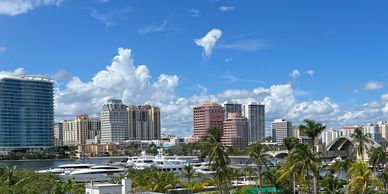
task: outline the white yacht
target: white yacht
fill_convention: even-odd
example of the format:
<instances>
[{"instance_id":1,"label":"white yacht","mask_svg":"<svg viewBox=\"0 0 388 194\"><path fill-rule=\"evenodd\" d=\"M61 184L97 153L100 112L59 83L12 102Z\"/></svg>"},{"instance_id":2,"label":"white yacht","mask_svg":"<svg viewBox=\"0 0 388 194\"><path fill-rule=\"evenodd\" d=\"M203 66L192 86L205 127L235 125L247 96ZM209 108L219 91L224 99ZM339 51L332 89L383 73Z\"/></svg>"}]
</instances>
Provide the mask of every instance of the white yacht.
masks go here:
<instances>
[{"instance_id":1,"label":"white yacht","mask_svg":"<svg viewBox=\"0 0 388 194\"><path fill-rule=\"evenodd\" d=\"M114 166L94 165L96 166L93 166L88 169L83 169L77 170L70 172L66 172L59 175L60 176L62 180L66 181L67 180L73 180L77 182L86 182L95 181L99 182L104 181L108 181L112 180L115 176L117 176L121 175L125 173L125 170L126 169Z\"/></svg>"},{"instance_id":2,"label":"white yacht","mask_svg":"<svg viewBox=\"0 0 388 194\"><path fill-rule=\"evenodd\" d=\"M137 159L132 161L132 164L133 168L138 169L143 169L151 167L154 167L163 171L176 173L180 173L182 170L184 164L184 160L170 159L166 159L165 157L162 149L158 149L158 154L154 157L150 158L150 157L143 156Z\"/></svg>"},{"instance_id":3,"label":"white yacht","mask_svg":"<svg viewBox=\"0 0 388 194\"><path fill-rule=\"evenodd\" d=\"M208 176L216 174L214 173L216 172L211 170L209 164L208 166L208 162L201 162L199 163L192 163L193 168L195 171L196 172L203 175Z\"/></svg>"},{"instance_id":4,"label":"white yacht","mask_svg":"<svg viewBox=\"0 0 388 194\"><path fill-rule=\"evenodd\" d=\"M49 169L37 171L39 173L45 173L60 174L68 172L68 173L77 170L88 169L96 165L94 164L81 163L79 164L68 164L60 165L56 168Z\"/></svg>"}]
</instances>

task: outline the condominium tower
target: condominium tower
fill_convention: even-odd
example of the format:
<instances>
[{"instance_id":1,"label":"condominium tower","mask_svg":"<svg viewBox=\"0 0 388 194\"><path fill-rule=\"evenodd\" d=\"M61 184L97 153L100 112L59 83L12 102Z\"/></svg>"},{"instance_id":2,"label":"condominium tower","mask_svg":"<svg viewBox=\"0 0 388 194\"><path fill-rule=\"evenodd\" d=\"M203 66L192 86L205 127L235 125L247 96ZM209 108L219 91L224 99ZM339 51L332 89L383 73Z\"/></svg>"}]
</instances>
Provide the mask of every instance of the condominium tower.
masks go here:
<instances>
[{"instance_id":1,"label":"condominium tower","mask_svg":"<svg viewBox=\"0 0 388 194\"><path fill-rule=\"evenodd\" d=\"M242 104L240 104L236 102L225 102L224 104L225 114L224 112L225 118L225 119L227 118L229 113L236 113L240 115L241 117L242 113Z\"/></svg>"},{"instance_id":2,"label":"condominium tower","mask_svg":"<svg viewBox=\"0 0 388 194\"><path fill-rule=\"evenodd\" d=\"M224 146L231 147L244 147L248 145L248 123L246 118L237 113L229 113L223 124L223 134L221 140L224 145Z\"/></svg>"},{"instance_id":3,"label":"condominium tower","mask_svg":"<svg viewBox=\"0 0 388 194\"><path fill-rule=\"evenodd\" d=\"M248 143L252 143L264 140L265 136L265 106L257 103L251 103L244 106L244 114L245 116L248 120Z\"/></svg>"},{"instance_id":4,"label":"condominium tower","mask_svg":"<svg viewBox=\"0 0 388 194\"><path fill-rule=\"evenodd\" d=\"M201 138L208 134L208 129L211 127L216 127L220 130L222 131L223 127L224 115L224 109L220 104L213 102L205 102L193 108L193 116L194 138Z\"/></svg>"},{"instance_id":5,"label":"condominium tower","mask_svg":"<svg viewBox=\"0 0 388 194\"><path fill-rule=\"evenodd\" d=\"M99 118L89 118L89 116L85 114L75 116L74 120L66 120L59 122L62 124L63 132L63 144L66 145L75 145L86 144L88 139L89 140L96 138L94 137L100 134L101 128L101 123Z\"/></svg>"},{"instance_id":6,"label":"condominium tower","mask_svg":"<svg viewBox=\"0 0 388 194\"><path fill-rule=\"evenodd\" d=\"M123 104L121 100L117 99L109 99L106 104L103 105L103 109L101 115L101 143L116 143L123 142L129 139L128 120L128 116L127 105Z\"/></svg>"},{"instance_id":7,"label":"condominium tower","mask_svg":"<svg viewBox=\"0 0 388 194\"><path fill-rule=\"evenodd\" d=\"M8 76L0 75L0 153L5 153L16 150L29 150L31 151L44 149L53 147L54 143L54 134L53 130L54 124L53 85L53 80L46 77L21 75L15 76Z\"/></svg>"},{"instance_id":8,"label":"condominium tower","mask_svg":"<svg viewBox=\"0 0 388 194\"><path fill-rule=\"evenodd\" d=\"M272 123L272 141L276 143L282 143L284 139L288 137L292 137L293 133L292 128L292 123L283 119L275 119Z\"/></svg>"},{"instance_id":9,"label":"condominium tower","mask_svg":"<svg viewBox=\"0 0 388 194\"><path fill-rule=\"evenodd\" d=\"M160 112L160 108L155 106L148 105L138 106L132 106L127 107L128 113L128 121L129 135L129 139L134 140L156 140L160 139L161 135Z\"/></svg>"}]
</instances>

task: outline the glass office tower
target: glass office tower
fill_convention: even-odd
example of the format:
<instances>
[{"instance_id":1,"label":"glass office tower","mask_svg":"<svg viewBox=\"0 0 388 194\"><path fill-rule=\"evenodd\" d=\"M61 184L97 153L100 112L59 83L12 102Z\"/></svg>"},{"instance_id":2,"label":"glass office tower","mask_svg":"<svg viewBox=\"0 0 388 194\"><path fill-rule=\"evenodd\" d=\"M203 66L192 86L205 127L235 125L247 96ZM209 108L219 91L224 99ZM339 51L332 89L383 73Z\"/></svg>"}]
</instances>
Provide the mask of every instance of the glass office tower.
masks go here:
<instances>
[{"instance_id":1,"label":"glass office tower","mask_svg":"<svg viewBox=\"0 0 388 194\"><path fill-rule=\"evenodd\" d=\"M0 153L6 153L10 151L23 150L34 151L53 147L53 134L54 112L53 89L53 80L45 77L35 76L27 76L23 75L19 76L0 76Z\"/></svg>"}]
</instances>

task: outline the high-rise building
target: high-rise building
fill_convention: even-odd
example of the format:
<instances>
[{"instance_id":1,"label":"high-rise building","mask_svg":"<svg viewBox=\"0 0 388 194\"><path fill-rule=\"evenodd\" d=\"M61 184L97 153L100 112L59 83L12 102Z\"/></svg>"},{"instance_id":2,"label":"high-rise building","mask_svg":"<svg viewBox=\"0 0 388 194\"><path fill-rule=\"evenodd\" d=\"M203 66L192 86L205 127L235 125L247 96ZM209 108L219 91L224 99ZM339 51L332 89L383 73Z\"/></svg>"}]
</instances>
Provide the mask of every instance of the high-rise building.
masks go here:
<instances>
[{"instance_id":1,"label":"high-rise building","mask_svg":"<svg viewBox=\"0 0 388 194\"><path fill-rule=\"evenodd\" d=\"M292 123L291 121L287 121L283 119L275 119L272 123L272 141L276 143L282 143L284 139L288 137L292 137L293 134L292 129Z\"/></svg>"},{"instance_id":2,"label":"high-rise building","mask_svg":"<svg viewBox=\"0 0 388 194\"><path fill-rule=\"evenodd\" d=\"M343 126L339 129L340 135L340 136L345 137L349 137L354 133L355 129L363 127L359 125L355 125L353 126Z\"/></svg>"},{"instance_id":3,"label":"high-rise building","mask_svg":"<svg viewBox=\"0 0 388 194\"><path fill-rule=\"evenodd\" d=\"M106 104L103 105L103 109L101 115L101 143L116 143L123 142L129 139L128 120L128 116L127 105L123 104L121 100L117 99L109 99Z\"/></svg>"},{"instance_id":4,"label":"high-rise building","mask_svg":"<svg viewBox=\"0 0 388 194\"><path fill-rule=\"evenodd\" d=\"M54 112L53 89L53 80L46 77L38 76L25 76L27 75L10 76L0 75L0 152L5 153L16 150L28 150L33 151L54 147Z\"/></svg>"},{"instance_id":5,"label":"high-rise building","mask_svg":"<svg viewBox=\"0 0 388 194\"><path fill-rule=\"evenodd\" d=\"M298 127L300 126L293 126L293 137L299 138L303 136L306 136L305 132Z\"/></svg>"},{"instance_id":6,"label":"high-rise building","mask_svg":"<svg viewBox=\"0 0 388 194\"><path fill-rule=\"evenodd\" d=\"M161 138L160 112L160 108L155 106L147 105L142 106L128 106L128 114L129 136L129 140L157 140Z\"/></svg>"},{"instance_id":7,"label":"high-rise building","mask_svg":"<svg viewBox=\"0 0 388 194\"><path fill-rule=\"evenodd\" d=\"M193 121L194 133L193 138L198 139L203 137L208 134L208 129L211 127L216 127L222 131L223 127L224 115L224 109L220 104L212 102L205 102L193 108Z\"/></svg>"},{"instance_id":8,"label":"high-rise building","mask_svg":"<svg viewBox=\"0 0 388 194\"><path fill-rule=\"evenodd\" d=\"M99 118L89 118L89 116L85 114L75 116L74 120L67 120L61 121L62 126L63 130L63 141L64 145L81 145L86 144L88 140L92 140L93 139L98 135L100 134L101 128L101 123Z\"/></svg>"},{"instance_id":9,"label":"high-rise building","mask_svg":"<svg viewBox=\"0 0 388 194\"><path fill-rule=\"evenodd\" d=\"M265 106L257 103L251 103L249 104L244 106L244 115L248 120L248 143L252 143L265 140Z\"/></svg>"},{"instance_id":10,"label":"high-rise building","mask_svg":"<svg viewBox=\"0 0 388 194\"><path fill-rule=\"evenodd\" d=\"M224 145L224 146L231 147L244 147L248 145L248 123L246 118L237 113L229 113L223 124L223 134L221 140Z\"/></svg>"},{"instance_id":11,"label":"high-rise building","mask_svg":"<svg viewBox=\"0 0 388 194\"><path fill-rule=\"evenodd\" d=\"M380 126L376 124L368 124L363 127L364 130L364 134L366 134L373 140L381 145L384 141L384 140L380 131Z\"/></svg>"},{"instance_id":12,"label":"high-rise building","mask_svg":"<svg viewBox=\"0 0 388 194\"><path fill-rule=\"evenodd\" d=\"M54 123L54 145L57 146L63 146L63 123L61 122L57 122L59 123Z\"/></svg>"},{"instance_id":13,"label":"high-rise building","mask_svg":"<svg viewBox=\"0 0 388 194\"><path fill-rule=\"evenodd\" d=\"M227 118L229 113L236 113L240 115L241 117L242 113L242 104L240 104L236 102L225 102L224 104L225 114L224 112L225 118L225 119Z\"/></svg>"},{"instance_id":14,"label":"high-rise building","mask_svg":"<svg viewBox=\"0 0 388 194\"><path fill-rule=\"evenodd\" d=\"M326 146L330 144L332 142L337 138L340 136L340 132L334 129L328 129L324 131L321 136L322 136L322 142L324 146Z\"/></svg>"},{"instance_id":15,"label":"high-rise building","mask_svg":"<svg viewBox=\"0 0 388 194\"><path fill-rule=\"evenodd\" d=\"M383 121L378 123L380 130L381 135L382 133L382 138L385 138L383 139L388 140L388 121Z\"/></svg>"}]
</instances>

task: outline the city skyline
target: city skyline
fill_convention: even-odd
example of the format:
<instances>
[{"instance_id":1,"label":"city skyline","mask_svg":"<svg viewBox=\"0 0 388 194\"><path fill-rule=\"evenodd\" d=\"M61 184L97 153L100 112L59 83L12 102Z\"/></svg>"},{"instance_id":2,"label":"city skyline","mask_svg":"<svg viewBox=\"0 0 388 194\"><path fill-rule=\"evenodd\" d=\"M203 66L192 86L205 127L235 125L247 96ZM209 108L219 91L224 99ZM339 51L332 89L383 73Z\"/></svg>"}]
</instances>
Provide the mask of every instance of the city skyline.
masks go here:
<instances>
[{"instance_id":1,"label":"city skyline","mask_svg":"<svg viewBox=\"0 0 388 194\"><path fill-rule=\"evenodd\" d=\"M155 1L155 8L150 15L149 1L76 1L66 0L34 1L25 8L19 3L24 1L6 1L0 2L0 23L5 30L0 30L0 74L37 74L48 75L55 79L55 117L57 121L85 113L91 116L100 116L103 104L110 98L123 99L124 104L152 104L161 108L162 133L187 136L192 134L192 108L204 101L224 102L233 101L244 104L255 102L264 104L266 109L266 131L268 135L271 128L270 122L278 118L284 118L297 124L306 118L312 118L332 127L344 125L375 123L382 120L388 120L388 92L386 88L388 73L385 54L388 50L385 37L388 27L381 25L388 17L388 3L380 1L374 3L346 1L304 2L303 6L287 1L281 3L271 2L239 2L220 0L188 2L172 1L168 4Z\"/></svg>"}]
</instances>

